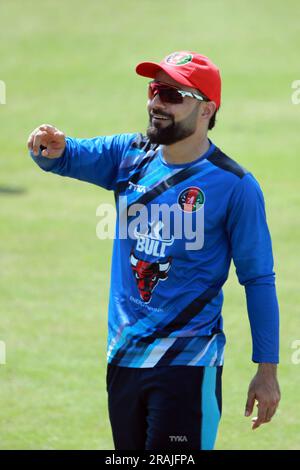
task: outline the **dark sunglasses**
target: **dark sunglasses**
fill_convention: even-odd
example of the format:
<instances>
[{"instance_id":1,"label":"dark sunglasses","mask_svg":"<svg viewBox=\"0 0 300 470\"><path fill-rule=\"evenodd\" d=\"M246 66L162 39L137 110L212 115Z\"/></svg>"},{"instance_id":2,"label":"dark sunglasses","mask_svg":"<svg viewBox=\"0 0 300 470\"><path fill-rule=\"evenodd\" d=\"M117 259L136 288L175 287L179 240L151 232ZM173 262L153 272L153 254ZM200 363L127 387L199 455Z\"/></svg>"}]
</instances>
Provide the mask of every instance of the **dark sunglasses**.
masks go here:
<instances>
[{"instance_id":1,"label":"dark sunglasses","mask_svg":"<svg viewBox=\"0 0 300 470\"><path fill-rule=\"evenodd\" d=\"M148 98L152 100L157 94L158 94L161 101L165 103L178 104L183 102L184 97L190 97L196 99L200 101L210 101L205 97L196 93L178 89L177 87L157 81L153 80L153 81L149 82L148 89Z\"/></svg>"}]
</instances>

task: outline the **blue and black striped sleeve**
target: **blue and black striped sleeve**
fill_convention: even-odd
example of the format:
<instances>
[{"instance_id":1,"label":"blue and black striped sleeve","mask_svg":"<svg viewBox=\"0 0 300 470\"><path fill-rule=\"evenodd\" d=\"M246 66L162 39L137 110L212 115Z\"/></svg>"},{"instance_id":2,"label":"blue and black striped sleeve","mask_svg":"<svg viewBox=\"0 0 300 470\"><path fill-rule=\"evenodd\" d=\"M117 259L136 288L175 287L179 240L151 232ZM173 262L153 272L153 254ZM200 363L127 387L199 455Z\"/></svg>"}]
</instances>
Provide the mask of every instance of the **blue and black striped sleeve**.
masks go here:
<instances>
[{"instance_id":1,"label":"blue and black striped sleeve","mask_svg":"<svg viewBox=\"0 0 300 470\"><path fill-rule=\"evenodd\" d=\"M109 189L115 189L120 162L135 136L135 134L118 134L120 135L104 136L87 139L83 139L67 137L65 151L61 157L50 159L42 156L40 151L39 156L35 156L30 152L32 158L44 171L48 171L59 175L73 178L88 182Z\"/></svg>"},{"instance_id":2,"label":"blue and black striped sleeve","mask_svg":"<svg viewBox=\"0 0 300 470\"><path fill-rule=\"evenodd\" d=\"M248 314L251 328L253 349L252 360L257 363L279 363L279 310L276 292L272 245L266 218L264 198L262 191L258 183L251 173L246 173L235 186L230 199L227 221L227 231L229 238L234 262L239 282L245 287Z\"/></svg>"}]
</instances>

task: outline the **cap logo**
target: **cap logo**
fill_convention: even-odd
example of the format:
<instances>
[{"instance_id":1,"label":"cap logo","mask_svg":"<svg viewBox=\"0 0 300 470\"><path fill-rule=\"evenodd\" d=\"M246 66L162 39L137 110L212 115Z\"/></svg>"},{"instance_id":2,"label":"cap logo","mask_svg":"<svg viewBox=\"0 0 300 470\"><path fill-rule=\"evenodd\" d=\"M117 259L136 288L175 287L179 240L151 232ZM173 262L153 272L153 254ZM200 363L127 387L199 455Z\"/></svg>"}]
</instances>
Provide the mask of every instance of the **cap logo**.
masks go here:
<instances>
[{"instance_id":1,"label":"cap logo","mask_svg":"<svg viewBox=\"0 0 300 470\"><path fill-rule=\"evenodd\" d=\"M168 64L178 66L184 65L189 62L191 62L193 58L192 54L188 54L180 52L175 52L166 57L165 62Z\"/></svg>"}]
</instances>

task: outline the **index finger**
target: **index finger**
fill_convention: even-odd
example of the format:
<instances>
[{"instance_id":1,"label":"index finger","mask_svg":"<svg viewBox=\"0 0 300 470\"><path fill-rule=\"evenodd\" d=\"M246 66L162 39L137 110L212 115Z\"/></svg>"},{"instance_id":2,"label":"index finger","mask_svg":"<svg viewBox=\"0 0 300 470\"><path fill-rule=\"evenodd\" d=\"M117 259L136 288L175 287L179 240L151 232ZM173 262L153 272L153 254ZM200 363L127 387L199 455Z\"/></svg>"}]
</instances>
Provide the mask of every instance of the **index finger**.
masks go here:
<instances>
[{"instance_id":1,"label":"index finger","mask_svg":"<svg viewBox=\"0 0 300 470\"><path fill-rule=\"evenodd\" d=\"M27 143L28 149L31 150L32 150L34 139L35 136L38 131L39 133L39 129L37 128L33 130L29 136Z\"/></svg>"},{"instance_id":2,"label":"index finger","mask_svg":"<svg viewBox=\"0 0 300 470\"><path fill-rule=\"evenodd\" d=\"M258 414L257 418L254 422L252 429L256 429L257 428L267 420L268 406L265 404L258 403Z\"/></svg>"},{"instance_id":3,"label":"index finger","mask_svg":"<svg viewBox=\"0 0 300 470\"><path fill-rule=\"evenodd\" d=\"M33 139L33 152L35 156L37 156L39 152L40 148L40 145L44 145L47 146L47 143L49 139L49 137L46 131L39 130L38 132L34 134Z\"/></svg>"},{"instance_id":4,"label":"index finger","mask_svg":"<svg viewBox=\"0 0 300 470\"><path fill-rule=\"evenodd\" d=\"M53 134L56 132L56 128L53 126L46 124L42 124L42 125L34 129L29 136L28 140L27 141L27 146L29 150L32 150L34 139L36 134L37 134L41 131L45 131L50 133Z\"/></svg>"},{"instance_id":5,"label":"index finger","mask_svg":"<svg viewBox=\"0 0 300 470\"><path fill-rule=\"evenodd\" d=\"M267 413L267 420L270 421L271 421L271 420L275 414L277 409L277 405L276 405L269 407Z\"/></svg>"}]
</instances>

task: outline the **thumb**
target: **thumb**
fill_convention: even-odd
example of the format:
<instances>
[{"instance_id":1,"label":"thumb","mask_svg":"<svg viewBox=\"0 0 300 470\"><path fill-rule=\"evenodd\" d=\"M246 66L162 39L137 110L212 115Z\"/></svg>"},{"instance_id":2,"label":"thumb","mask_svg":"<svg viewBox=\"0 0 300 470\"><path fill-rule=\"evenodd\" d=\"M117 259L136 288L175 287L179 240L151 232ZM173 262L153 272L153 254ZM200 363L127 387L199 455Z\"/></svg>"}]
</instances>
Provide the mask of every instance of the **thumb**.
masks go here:
<instances>
[{"instance_id":1,"label":"thumb","mask_svg":"<svg viewBox=\"0 0 300 470\"><path fill-rule=\"evenodd\" d=\"M255 393L251 392L248 392L248 397L245 409L245 416L247 417L251 415L253 411L253 409L255 402Z\"/></svg>"}]
</instances>

